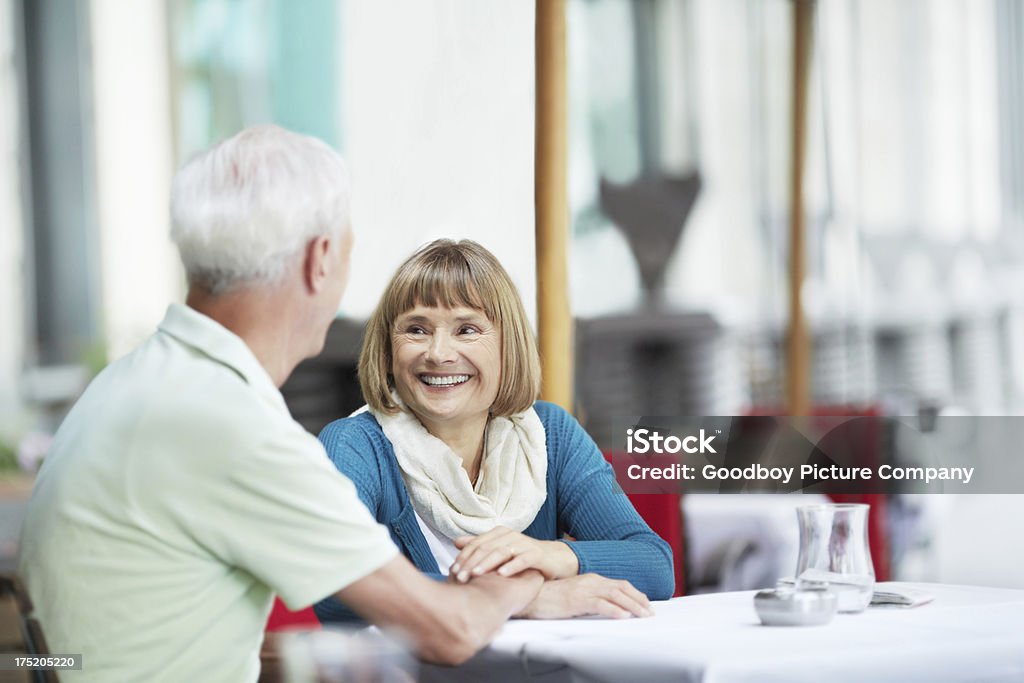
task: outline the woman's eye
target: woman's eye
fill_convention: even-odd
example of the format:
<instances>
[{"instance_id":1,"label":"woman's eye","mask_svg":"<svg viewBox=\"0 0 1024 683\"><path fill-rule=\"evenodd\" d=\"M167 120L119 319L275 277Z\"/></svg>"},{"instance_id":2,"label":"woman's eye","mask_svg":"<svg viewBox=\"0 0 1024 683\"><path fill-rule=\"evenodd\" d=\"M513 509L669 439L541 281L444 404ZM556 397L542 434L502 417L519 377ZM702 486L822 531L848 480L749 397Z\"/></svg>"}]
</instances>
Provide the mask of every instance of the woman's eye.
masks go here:
<instances>
[{"instance_id":1,"label":"woman's eye","mask_svg":"<svg viewBox=\"0 0 1024 683\"><path fill-rule=\"evenodd\" d=\"M472 326L467 325L460 328L460 334L463 335L477 334L479 331L478 329Z\"/></svg>"},{"instance_id":2,"label":"woman's eye","mask_svg":"<svg viewBox=\"0 0 1024 683\"><path fill-rule=\"evenodd\" d=\"M407 333L417 335L425 334L426 330L422 327L417 325L412 325L414 326L409 326L406 330Z\"/></svg>"}]
</instances>

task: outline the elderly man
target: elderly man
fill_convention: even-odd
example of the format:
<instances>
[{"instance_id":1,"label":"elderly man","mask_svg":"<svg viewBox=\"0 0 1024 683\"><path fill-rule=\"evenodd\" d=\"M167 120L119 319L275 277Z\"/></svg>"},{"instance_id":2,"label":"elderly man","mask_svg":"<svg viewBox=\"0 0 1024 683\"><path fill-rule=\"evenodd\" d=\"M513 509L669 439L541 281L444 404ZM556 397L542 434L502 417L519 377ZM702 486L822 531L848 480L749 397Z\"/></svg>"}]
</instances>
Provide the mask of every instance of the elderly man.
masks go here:
<instances>
[{"instance_id":1,"label":"elderly man","mask_svg":"<svg viewBox=\"0 0 1024 683\"><path fill-rule=\"evenodd\" d=\"M341 157L317 140L270 126L248 129L198 156L177 173L172 192L172 231L190 282L186 305L172 304L157 332L132 353L107 367L92 383L68 415L39 474L24 528L20 569L53 652L84 654L80 677L83 681L256 681L263 628L274 593L295 609L334 594L376 624L402 628L425 659L446 663L461 662L486 643L502 622L533 599L543 579L534 574L508 580L489 575L462 587L429 581L396 551L387 534L361 504L352 485L328 461L319 442L291 419L278 388L301 360L319 353L345 286L351 245L347 175Z\"/></svg>"}]
</instances>

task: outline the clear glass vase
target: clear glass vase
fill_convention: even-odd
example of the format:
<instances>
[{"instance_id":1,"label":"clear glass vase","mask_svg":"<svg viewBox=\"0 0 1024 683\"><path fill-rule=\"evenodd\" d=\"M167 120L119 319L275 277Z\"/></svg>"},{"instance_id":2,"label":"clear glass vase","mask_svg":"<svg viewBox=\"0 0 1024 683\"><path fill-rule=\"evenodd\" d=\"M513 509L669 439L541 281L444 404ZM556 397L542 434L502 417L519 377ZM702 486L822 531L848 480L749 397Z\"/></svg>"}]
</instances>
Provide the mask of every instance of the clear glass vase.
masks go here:
<instances>
[{"instance_id":1,"label":"clear glass vase","mask_svg":"<svg viewBox=\"0 0 1024 683\"><path fill-rule=\"evenodd\" d=\"M868 504L826 504L797 507L800 536L800 542L796 573L797 585L814 586L827 585L837 596L839 612L854 613L863 611L870 603L874 584L874 573L867 534Z\"/></svg>"}]
</instances>

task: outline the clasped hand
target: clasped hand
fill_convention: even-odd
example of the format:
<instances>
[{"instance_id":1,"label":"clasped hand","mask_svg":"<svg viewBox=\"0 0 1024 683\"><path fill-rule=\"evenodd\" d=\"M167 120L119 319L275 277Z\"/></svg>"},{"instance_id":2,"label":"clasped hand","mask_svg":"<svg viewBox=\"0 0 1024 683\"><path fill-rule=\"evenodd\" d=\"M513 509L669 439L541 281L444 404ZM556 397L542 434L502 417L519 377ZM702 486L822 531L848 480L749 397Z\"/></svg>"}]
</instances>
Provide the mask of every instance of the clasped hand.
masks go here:
<instances>
[{"instance_id":1,"label":"clasped hand","mask_svg":"<svg viewBox=\"0 0 1024 683\"><path fill-rule=\"evenodd\" d=\"M566 543L558 541L541 541L504 527L499 526L479 536L463 536L455 539L454 544L461 551L448 572L456 581L464 583L472 577L495 571L502 576L511 576L528 569L537 569L548 580L558 579L576 575L579 570L578 558Z\"/></svg>"},{"instance_id":2,"label":"clasped hand","mask_svg":"<svg viewBox=\"0 0 1024 683\"><path fill-rule=\"evenodd\" d=\"M502 576L511 576L528 569L538 570L547 579L537 596L518 616L536 619L552 619L591 615L613 618L644 617L654 615L648 598L627 581L610 579L591 573L580 575L578 559L568 545L559 541L541 541L500 526L479 536L465 536L454 539L454 543L460 551L449 571L449 580L464 583L475 577L493 571Z\"/></svg>"},{"instance_id":3,"label":"clasped hand","mask_svg":"<svg viewBox=\"0 0 1024 683\"><path fill-rule=\"evenodd\" d=\"M533 619L561 619L593 615L616 619L653 616L654 612L647 597L627 581L611 579L596 574L589 573L563 579L546 581L535 598L516 616Z\"/></svg>"}]
</instances>

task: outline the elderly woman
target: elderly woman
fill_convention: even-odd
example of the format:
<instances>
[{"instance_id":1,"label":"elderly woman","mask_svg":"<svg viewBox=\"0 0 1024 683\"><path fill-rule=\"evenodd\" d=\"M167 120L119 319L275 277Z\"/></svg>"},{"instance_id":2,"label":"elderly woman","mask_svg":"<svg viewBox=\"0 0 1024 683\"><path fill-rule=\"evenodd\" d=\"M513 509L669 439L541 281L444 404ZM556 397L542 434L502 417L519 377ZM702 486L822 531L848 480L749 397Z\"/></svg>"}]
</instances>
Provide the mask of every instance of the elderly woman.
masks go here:
<instances>
[{"instance_id":1,"label":"elderly woman","mask_svg":"<svg viewBox=\"0 0 1024 683\"><path fill-rule=\"evenodd\" d=\"M576 420L556 405L536 400L540 382L539 357L517 289L494 255L472 241L437 240L420 249L397 270L368 324L359 361L359 381L367 406L349 417L329 424L319 436L336 467L353 481L363 501L408 558L424 573L462 583L492 570L506 577L533 568L547 579L541 593L522 616L556 618L593 614L616 617L649 615L649 599L668 599L675 588L670 547L650 530L616 486L611 467ZM323 621L348 620L353 614L333 598L317 604L316 612Z\"/></svg>"}]
</instances>

